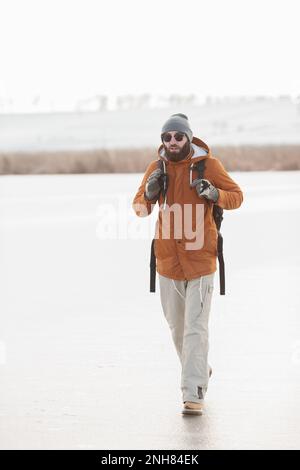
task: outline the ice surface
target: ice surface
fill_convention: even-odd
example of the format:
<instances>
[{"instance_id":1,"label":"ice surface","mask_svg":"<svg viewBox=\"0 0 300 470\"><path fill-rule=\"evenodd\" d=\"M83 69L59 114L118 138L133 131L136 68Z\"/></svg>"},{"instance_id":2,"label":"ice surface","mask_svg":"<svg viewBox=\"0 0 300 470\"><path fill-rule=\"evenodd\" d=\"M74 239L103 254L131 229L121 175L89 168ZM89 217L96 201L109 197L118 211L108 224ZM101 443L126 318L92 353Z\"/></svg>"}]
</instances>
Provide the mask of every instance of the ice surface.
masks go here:
<instances>
[{"instance_id":1,"label":"ice surface","mask_svg":"<svg viewBox=\"0 0 300 470\"><path fill-rule=\"evenodd\" d=\"M201 417L183 417L181 413L180 366L160 304L159 293L149 294L149 266L152 229L148 222L156 217L139 219L131 212L130 204L141 180L142 174L33 176L5 176L0 179L0 273L1 299L0 370L1 374L0 407L0 447L24 449L82 448L107 449L209 449L272 448L295 449L300 447L300 315L299 285L300 263L299 240L300 172L238 172L231 175L244 191L244 202L239 210L225 212L223 224L224 250L226 270L226 296L220 296L217 273L210 322L210 362L214 370L207 395L205 414ZM102 211L109 203L112 210L120 206L122 231L112 233L113 239L107 239L99 229L106 216Z\"/></svg>"}]
</instances>

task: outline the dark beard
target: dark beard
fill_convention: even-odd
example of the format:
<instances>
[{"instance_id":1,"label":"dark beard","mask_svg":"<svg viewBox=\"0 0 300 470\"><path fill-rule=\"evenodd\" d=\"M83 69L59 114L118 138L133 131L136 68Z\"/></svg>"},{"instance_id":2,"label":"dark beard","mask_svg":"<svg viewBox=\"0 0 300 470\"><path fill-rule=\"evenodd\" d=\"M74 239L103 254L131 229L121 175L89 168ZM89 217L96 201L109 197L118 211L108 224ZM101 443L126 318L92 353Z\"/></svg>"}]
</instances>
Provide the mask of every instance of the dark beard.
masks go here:
<instances>
[{"instance_id":1,"label":"dark beard","mask_svg":"<svg viewBox=\"0 0 300 470\"><path fill-rule=\"evenodd\" d=\"M186 158L190 152L191 148L190 143L188 140L184 145L180 152L178 153L169 152L163 143L167 158L172 161L180 161Z\"/></svg>"}]
</instances>

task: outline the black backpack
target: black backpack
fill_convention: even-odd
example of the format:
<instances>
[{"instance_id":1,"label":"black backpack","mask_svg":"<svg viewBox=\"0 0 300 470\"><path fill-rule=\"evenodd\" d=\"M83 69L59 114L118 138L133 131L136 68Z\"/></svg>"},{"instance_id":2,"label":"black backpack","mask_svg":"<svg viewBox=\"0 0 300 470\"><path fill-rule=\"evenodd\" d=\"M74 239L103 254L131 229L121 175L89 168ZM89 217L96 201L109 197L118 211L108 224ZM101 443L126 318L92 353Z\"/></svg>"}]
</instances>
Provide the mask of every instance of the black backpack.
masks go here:
<instances>
[{"instance_id":1,"label":"black backpack","mask_svg":"<svg viewBox=\"0 0 300 470\"><path fill-rule=\"evenodd\" d=\"M220 293L220 295L225 295L225 268L223 254L223 238L220 229L223 218L223 209L214 203L213 208L213 216L216 226L218 232L217 245L217 249L219 265ZM150 292L155 292L156 272L156 259L154 250L154 246L155 238L153 238L151 245L150 270ZM205 158L193 164L193 168L195 168L198 172L198 178L203 180L204 176L205 164ZM158 163L159 168L161 168L163 172L164 183L164 188L162 192L163 197L165 197L167 189L167 176L164 171L164 166L162 160L159 160Z\"/></svg>"}]
</instances>

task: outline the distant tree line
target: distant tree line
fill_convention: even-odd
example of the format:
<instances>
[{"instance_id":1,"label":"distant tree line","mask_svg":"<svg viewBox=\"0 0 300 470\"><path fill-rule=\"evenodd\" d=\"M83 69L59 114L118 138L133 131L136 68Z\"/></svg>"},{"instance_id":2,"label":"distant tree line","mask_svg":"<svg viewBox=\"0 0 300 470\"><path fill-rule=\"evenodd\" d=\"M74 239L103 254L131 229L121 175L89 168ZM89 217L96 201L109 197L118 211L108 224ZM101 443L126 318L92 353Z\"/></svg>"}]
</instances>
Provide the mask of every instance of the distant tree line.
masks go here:
<instances>
[{"instance_id":1,"label":"distant tree line","mask_svg":"<svg viewBox=\"0 0 300 470\"><path fill-rule=\"evenodd\" d=\"M175 107L207 105L222 104L235 104L243 102L265 102L292 103L296 105L299 113L300 111L300 93L297 97L286 94L285 95L271 96L258 95L250 96L218 96L208 95L202 100L194 93L187 94L173 93L166 95L156 95L149 93L143 93L141 94L125 94L114 97L103 94L99 94L78 100L73 106L70 103L68 111L75 112L96 111L100 112L112 109L120 110L137 109L147 109L161 107ZM35 95L28 104L28 108L30 112L38 112L40 111L53 112L62 110L59 105L52 100L48 102L43 99L40 95ZM12 97L0 97L0 112L17 112L18 104Z\"/></svg>"}]
</instances>

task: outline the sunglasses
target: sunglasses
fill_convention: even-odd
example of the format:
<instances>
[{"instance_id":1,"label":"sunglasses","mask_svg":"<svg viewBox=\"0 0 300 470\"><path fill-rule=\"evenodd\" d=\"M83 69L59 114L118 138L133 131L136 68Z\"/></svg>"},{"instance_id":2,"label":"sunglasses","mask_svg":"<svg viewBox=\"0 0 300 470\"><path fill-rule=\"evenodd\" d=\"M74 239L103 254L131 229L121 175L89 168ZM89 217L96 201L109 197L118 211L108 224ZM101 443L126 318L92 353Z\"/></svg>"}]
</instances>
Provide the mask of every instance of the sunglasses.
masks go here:
<instances>
[{"instance_id":1,"label":"sunglasses","mask_svg":"<svg viewBox=\"0 0 300 470\"><path fill-rule=\"evenodd\" d=\"M174 135L175 140L179 142L182 141L185 135L184 133L178 132ZM172 138L172 135L170 133L167 133L163 134L162 138L164 142L170 142Z\"/></svg>"}]
</instances>

